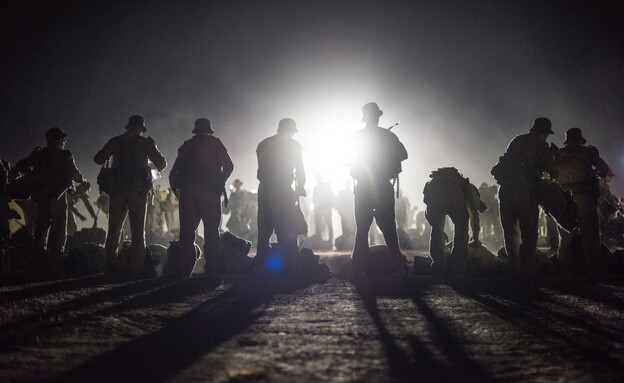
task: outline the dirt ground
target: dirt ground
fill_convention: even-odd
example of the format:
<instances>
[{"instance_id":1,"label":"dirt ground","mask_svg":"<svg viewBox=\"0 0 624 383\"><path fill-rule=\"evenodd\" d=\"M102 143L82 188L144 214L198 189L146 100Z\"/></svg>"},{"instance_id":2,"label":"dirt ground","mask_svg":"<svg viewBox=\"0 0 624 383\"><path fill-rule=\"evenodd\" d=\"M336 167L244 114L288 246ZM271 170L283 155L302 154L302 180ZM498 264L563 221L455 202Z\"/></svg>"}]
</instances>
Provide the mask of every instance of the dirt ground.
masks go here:
<instances>
[{"instance_id":1,"label":"dirt ground","mask_svg":"<svg viewBox=\"0 0 624 383\"><path fill-rule=\"evenodd\" d=\"M184 280L117 280L98 275L75 276L42 280L32 276L2 276L0 290L0 382L47 381L70 382L189 382L269 382L556 381L621 382L624 376L624 280L612 279L594 283L578 279L543 279L536 281L493 279L446 279L412 276L362 279L355 281L334 277L319 280L309 277L228 276L221 278L196 277ZM345 254L324 254L322 258L335 270L347 260Z\"/></svg>"}]
</instances>

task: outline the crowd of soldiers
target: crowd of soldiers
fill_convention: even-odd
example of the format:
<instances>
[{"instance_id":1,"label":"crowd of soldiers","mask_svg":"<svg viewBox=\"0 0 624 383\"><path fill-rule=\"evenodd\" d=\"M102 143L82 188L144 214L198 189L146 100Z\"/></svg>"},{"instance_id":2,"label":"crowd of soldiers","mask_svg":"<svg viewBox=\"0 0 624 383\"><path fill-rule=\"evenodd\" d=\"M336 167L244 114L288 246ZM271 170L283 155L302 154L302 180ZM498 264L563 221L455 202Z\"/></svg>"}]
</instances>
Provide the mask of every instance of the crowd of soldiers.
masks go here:
<instances>
[{"instance_id":1,"label":"crowd of soldiers","mask_svg":"<svg viewBox=\"0 0 624 383\"><path fill-rule=\"evenodd\" d=\"M293 138L298 131L296 122L288 117L279 122L276 134L261 141L257 148L259 186L257 192L246 191L238 178L232 183L229 195L225 188L235 165L207 118L196 119L192 137L183 143L171 169L168 189L153 185L153 173L163 171L168 165L153 139L143 135L148 131L143 116L131 115L123 133L110 139L94 157L94 162L102 166L97 182L101 193L96 214L88 199L90 186L77 167L70 151L64 149L67 134L55 127L46 132L47 147L36 149L13 167L4 160L0 169L1 230L3 253L11 237L8 220L22 219L32 230L34 244L43 250L49 271L59 271L67 234L77 233L76 218L87 220L74 206L82 200L96 227L100 211L109 217L105 243L105 273L119 273L119 249L125 238L131 241L126 271L133 277L141 273L145 261L146 243L165 243L179 237L178 276L190 276L197 263L196 232L201 221L204 227L202 252L205 260L204 270L208 275L219 274L219 243L222 214L229 214L225 228L237 237L253 241L257 248L254 265L260 273L276 247L287 256L298 253L309 231L310 217L314 222L315 235L307 240L311 247L352 251L352 274L359 277L369 273L370 246L381 233L388 253L385 260L393 274L405 273L408 262L401 249L411 249L427 237L434 272L443 275L461 275L471 248L505 246L498 254L505 257L510 275L533 276L539 234L548 239L545 244L557 253L562 273L573 273L582 268L591 277L599 276L601 265L601 243L606 241L602 227L616 232L608 237L621 244L621 226L621 204L607 189L613 174L595 147L588 146L579 128L568 129L562 148L547 144L548 136L554 134L548 118L537 118L528 133L514 137L491 172L498 185L474 185L455 168L441 168L432 172L424 190L425 212L416 210L398 188L398 178L409 153L393 131L378 126L383 113L376 103L367 103L362 109L364 128L354 133L350 144L363 154L350 159L352 180L335 196L328 181L318 175L312 195L313 213L309 210L301 145ZM333 209L340 216L341 236L334 238ZM19 205L21 214L10 208Z\"/></svg>"}]
</instances>

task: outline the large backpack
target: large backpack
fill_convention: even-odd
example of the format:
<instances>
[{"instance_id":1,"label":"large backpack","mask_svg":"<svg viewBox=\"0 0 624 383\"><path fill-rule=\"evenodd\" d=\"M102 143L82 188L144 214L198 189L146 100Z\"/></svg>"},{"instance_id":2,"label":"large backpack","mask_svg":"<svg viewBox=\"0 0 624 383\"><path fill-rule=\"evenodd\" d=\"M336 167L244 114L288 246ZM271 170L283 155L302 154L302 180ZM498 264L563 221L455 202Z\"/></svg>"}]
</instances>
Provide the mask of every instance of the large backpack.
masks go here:
<instances>
[{"instance_id":1,"label":"large backpack","mask_svg":"<svg viewBox=\"0 0 624 383\"><path fill-rule=\"evenodd\" d=\"M152 179L150 171L146 164L137 164L135 159L138 148L140 144L140 137L135 137L124 142L123 139L120 143L119 157L116 161L118 165L114 169L115 179L114 186L114 191L133 191L146 192L152 188Z\"/></svg>"},{"instance_id":2,"label":"large backpack","mask_svg":"<svg viewBox=\"0 0 624 383\"><path fill-rule=\"evenodd\" d=\"M560 185L571 185L586 181L589 175L587 170L588 170L580 150L566 151L568 150L562 150L558 152L556 160L556 165L559 172L558 181Z\"/></svg>"}]
</instances>

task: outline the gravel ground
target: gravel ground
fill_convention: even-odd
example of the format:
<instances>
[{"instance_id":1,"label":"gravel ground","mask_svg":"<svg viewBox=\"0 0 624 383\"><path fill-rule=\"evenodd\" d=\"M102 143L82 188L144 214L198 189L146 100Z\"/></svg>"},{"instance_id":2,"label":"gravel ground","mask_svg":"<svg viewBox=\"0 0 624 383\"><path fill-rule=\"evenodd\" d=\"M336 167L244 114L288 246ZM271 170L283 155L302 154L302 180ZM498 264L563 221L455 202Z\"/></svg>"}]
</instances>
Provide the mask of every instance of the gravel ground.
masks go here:
<instances>
[{"instance_id":1,"label":"gravel ground","mask_svg":"<svg viewBox=\"0 0 624 383\"><path fill-rule=\"evenodd\" d=\"M550 381L622 382L624 378L624 280L611 279L596 283L575 279L544 279L532 282L500 279L444 279L429 277L366 278L354 281L333 277L321 280L308 277L229 276L224 278L197 277L184 280L115 280L99 275L39 280L24 276L3 276L0 288L0 382L42 381L117 382L205 381L212 382L269 382ZM345 262L345 255L327 254L322 258L335 269Z\"/></svg>"}]
</instances>

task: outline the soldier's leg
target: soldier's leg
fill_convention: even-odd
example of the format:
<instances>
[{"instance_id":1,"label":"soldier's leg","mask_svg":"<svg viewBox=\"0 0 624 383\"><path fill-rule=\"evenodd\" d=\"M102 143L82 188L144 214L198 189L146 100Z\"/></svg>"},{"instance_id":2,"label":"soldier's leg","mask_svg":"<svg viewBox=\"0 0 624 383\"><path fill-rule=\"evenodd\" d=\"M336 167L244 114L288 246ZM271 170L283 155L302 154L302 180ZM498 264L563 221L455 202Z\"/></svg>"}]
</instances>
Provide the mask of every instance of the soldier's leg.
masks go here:
<instances>
[{"instance_id":1,"label":"soldier's leg","mask_svg":"<svg viewBox=\"0 0 624 383\"><path fill-rule=\"evenodd\" d=\"M431 228L430 235L430 244L429 248L431 257L434 262L433 266L436 270L441 271L446 270L446 261L445 252L444 227L446 215L444 212L428 205L426 212L426 218L429 223Z\"/></svg>"},{"instance_id":2,"label":"soldier's leg","mask_svg":"<svg viewBox=\"0 0 624 383\"><path fill-rule=\"evenodd\" d=\"M261 183L258 189L258 199L257 222L257 231L258 233L256 249L257 247L257 253L255 263L263 262L270 253L270 239L275 228L273 214L270 203L269 196L270 191Z\"/></svg>"},{"instance_id":3,"label":"soldier's leg","mask_svg":"<svg viewBox=\"0 0 624 383\"><path fill-rule=\"evenodd\" d=\"M571 246L573 240L577 229L571 232L568 232L561 228L559 228L559 235L561 239L560 244L558 250L558 263L560 264L561 270L564 274L572 274L574 270L575 266L575 260L573 252Z\"/></svg>"},{"instance_id":4,"label":"soldier's leg","mask_svg":"<svg viewBox=\"0 0 624 383\"><path fill-rule=\"evenodd\" d=\"M270 195L271 210L275 219L275 232L279 244L286 251L286 255L289 263L289 269L292 265L294 270L299 266L295 263L299 260L298 254L297 237L298 234L296 226L297 222L296 214L301 214L296 211L295 201L296 197L290 185L280 185L275 187Z\"/></svg>"},{"instance_id":5,"label":"soldier's leg","mask_svg":"<svg viewBox=\"0 0 624 383\"><path fill-rule=\"evenodd\" d=\"M465 204L460 200L454 207L450 213L450 217L454 225L454 237L452 254L450 259L451 269L452 272L459 272L462 268L466 260L468 253L468 246L469 236L468 232L469 220L469 216Z\"/></svg>"},{"instance_id":6,"label":"soldier's leg","mask_svg":"<svg viewBox=\"0 0 624 383\"><path fill-rule=\"evenodd\" d=\"M220 195L212 190L206 190L200 208L201 216L204 226L204 237L205 241L203 250L206 263L204 269L207 275L219 273L219 263L220 259L219 248L219 228L221 221L221 206Z\"/></svg>"},{"instance_id":7,"label":"soldier's leg","mask_svg":"<svg viewBox=\"0 0 624 383\"><path fill-rule=\"evenodd\" d=\"M328 236L329 234L328 241L331 243L333 243L334 236L333 231L332 212L332 208L331 207L327 210L326 214L326 218L328 230Z\"/></svg>"},{"instance_id":8,"label":"soldier's leg","mask_svg":"<svg viewBox=\"0 0 624 383\"><path fill-rule=\"evenodd\" d=\"M131 275L138 275L142 273L144 269L145 255L146 251L145 238L145 223L147 200L147 193L133 192L130 196L128 204L128 214L130 223L130 227L132 239L132 247L130 264L131 270Z\"/></svg>"},{"instance_id":9,"label":"soldier's leg","mask_svg":"<svg viewBox=\"0 0 624 383\"><path fill-rule=\"evenodd\" d=\"M50 209L51 223L48 241L48 254L52 263L51 265L53 269L60 270L63 250L66 238L66 226L68 210L67 205L66 194L64 194L57 200L51 200Z\"/></svg>"},{"instance_id":10,"label":"soldier's leg","mask_svg":"<svg viewBox=\"0 0 624 383\"><path fill-rule=\"evenodd\" d=\"M51 200L44 200L36 203L36 209L35 207L36 215L35 221L34 240L36 245L42 248L46 248L46 241L48 236L48 232L51 224Z\"/></svg>"},{"instance_id":11,"label":"soldier's leg","mask_svg":"<svg viewBox=\"0 0 624 383\"><path fill-rule=\"evenodd\" d=\"M521 269L522 273L529 275L533 275L535 253L537 249L538 230L539 210L539 206L529 199L528 198L527 202L519 212L519 222L521 234L520 257Z\"/></svg>"},{"instance_id":12,"label":"soldier's leg","mask_svg":"<svg viewBox=\"0 0 624 383\"><path fill-rule=\"evenodd\" d=\"M198 205L202 203L196 199L195 191L192 185L187 185L181 191L179 206L180 229L179 242L179 261L177 264L179 276L190 276L196 260L195 245L196 230L201 220L199 207Z\"/></svg>"},{"instance_id":13,"label":"soldier's leg","mask_svg":"<svg viewBox=\"0 0 624 383\"><path fill-rule=\"evenodd\" d=\"M597 277L600 272L601 260L599 219L597 209L596 198L589 192L582 192L573 194L573 198L578 210L578 225L582 236L583 254L588 272L590 277Z\"/></svg>"},{"instance_id":14,"label":"soldier's leg","mask_svg":"<svg viewBox=\"0 0 624 383\"><path fill-rule=\"evenodd\" d=\"M501 186L499 193L500 203L500 212L501 224L503 231L505 249L512 265L516 265L519 263L520 251L520 229L516 210L517 210L515 201L511 192L507 192L507 187Z\"/></svg>"},{"instance_id":15,"label":"soldier's leg","mask_svg":"<svg viewBox=\"0 0 624 383\"><path fill-rule=\"evenodd\" d=\"M401 254L398 240L398 236L396 226L394 191L391 184L389 182L386 184L380 185L379 196L374 215L378 225L383 234L389 253L394 256L398 256Z\"/></svg>"},{"instance_id":16,"label":"soldier's leg","mask_svg":"<svg viewBox=\"0 0 624 383\"><path fill-rule=\"evenodd\" d=\"M364 262L369 253L368 233L373 221L373 200L370 191L356 186L354 197L355 231L356 230L354 247L353 252L353 257L354 261L357 261L363 257Z\"/></svg>"},{"instance_id":17,"label":"soldier's leg","mask_svg":"<svg viewBox=\"0 0 624 383\"><path fill-rule=\"evenodd\" d=\"M128 194L126 193L114 193L110 195L109 210L109 216L108 218L109 222L105 245L106 261L108 270L111 271L115 261L116 256L115 255L119 246L121 232L128 210L127 200Z\"/></svg>"}]
</instances>

